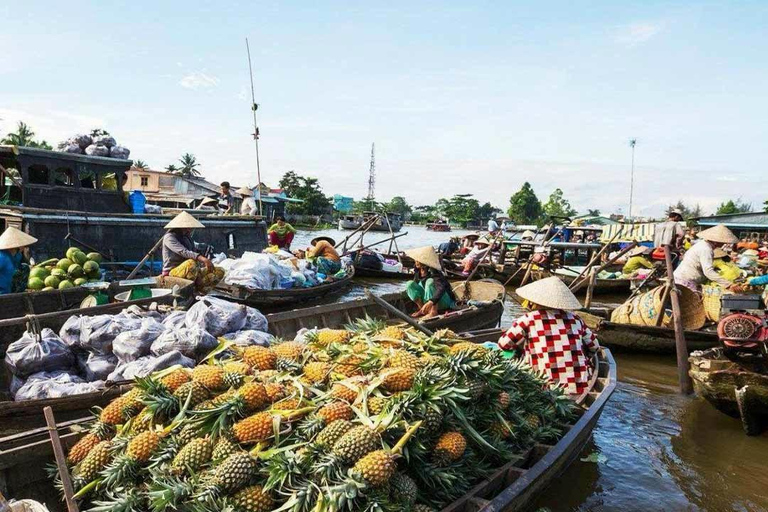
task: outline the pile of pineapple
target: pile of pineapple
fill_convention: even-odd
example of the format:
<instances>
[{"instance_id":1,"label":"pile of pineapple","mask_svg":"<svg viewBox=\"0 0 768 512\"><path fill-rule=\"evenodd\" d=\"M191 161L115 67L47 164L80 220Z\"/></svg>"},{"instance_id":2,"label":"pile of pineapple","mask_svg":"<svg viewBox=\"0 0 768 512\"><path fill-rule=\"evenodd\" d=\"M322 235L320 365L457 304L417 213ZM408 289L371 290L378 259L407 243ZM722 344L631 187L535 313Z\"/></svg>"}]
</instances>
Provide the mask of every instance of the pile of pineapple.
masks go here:
<instances>
[{"instance_id":1,"label":"pile of pineapple","mask_svg":"<svg viewBox=\"0 0 768 512\"><path fill-rule=\"evenodd\" d=\"M99 411L89 431L69 452L68 461L82 511L223 511L238 512L295 511L423 511L438 510L461 496L493 470L537 443L555 443L574 414L571 401L525 364L501 357L503 353L461 340L448 330L428 336L366 318L342 330L314 330L267 348L255 346L239 350L231 347L193 369L172 369L138 381L134 388Z\"/></svg>"}]
</instances>

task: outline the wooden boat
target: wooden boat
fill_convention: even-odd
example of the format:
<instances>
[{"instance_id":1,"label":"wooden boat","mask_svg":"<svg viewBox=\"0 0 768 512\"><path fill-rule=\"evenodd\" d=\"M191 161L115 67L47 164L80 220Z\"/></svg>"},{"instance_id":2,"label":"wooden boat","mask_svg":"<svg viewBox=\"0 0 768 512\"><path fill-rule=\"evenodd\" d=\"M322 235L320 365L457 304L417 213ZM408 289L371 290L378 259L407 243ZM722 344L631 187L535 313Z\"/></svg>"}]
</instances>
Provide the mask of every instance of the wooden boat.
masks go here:
<instances>
[{"instance_id":1,"label":"wooden boat","mask_svg":"<svg viewBox=\"0 0 768 512\"><path fill-rule=\"evenodd\" d=\"M363 267L355 267L355 278L378 279L407 280L413 279L413 272L394 272L378 269Z\"/></svg>"},{"instance_id":2,"label":"wooden boat","mask_svg":"<svg viewBox=\"0 0 768 512\"><path fill-rule=\"evenodd\" d=\"M629 293L631 290L632 279L625 278L607 279L596 278L593 293L597 294L604 293ZM559 278L565 283L569 285L578 277L582 268L577 266L576 268L559 268L554 270L553 274ZM581 290L582 292L586 291L586 285Z\"/></svg>"},{"instance_id":3,"label":"wooden boat","mask_svg":"<svg viewBox=\"0 0 768 512\"><path fill-rule=\"evenodd\" d=\"M231 301L245 304L258 309L267 311L298 304L343 291L350 286L355 275L355 271L353 267L344 278L339 279L308 288L296 288L265 290L248 288L243 286L227 284L223 282L219 283L211 294Z\"/></svg>"},{"instance_id":4,"label":"wooden boat","mask_svg":"<svg viewBox=\"0 0 768 512\"><path fill-rule=\"evenodd\" d=\"M489 473L487 478L477 485L468 493L444 509L443 512L465 512L476 511L489 512L526 510L534 501L569 465L581 453L616 386L616 364L609 350L602 348L596 356L597 366L588 390L577 398L577 418L555 445L535 445L502 467ZM65 511L60 496L44 469L54 458L47 428L39 428L0 438L0 493L16 498L30 498L46 502L52 512ZM80 419L58 423L57 429L65 452L87 432L86 426L93 418L85 417ZM469 341L482 342L494 337L498 340L499 330L495 329L466 337Z\"/></svg>"},{"instance_id":5,"label":"wooden boat","mask_svg":"<svg viewBox=\"0 0 768 512\"><path fill-rule=\"evenodd\" d=\"M763 358L756 358L733 361L724 356L722 348L715 348L705 351L695 352L689 357L690 367L689 373L692 378L695 392L705 399L720 411L735 418L740 418L745 431L749 435L759 435L768 425L768 369Z\"/></svg>"},{"instance_id":6,"label":"wooden boat","mask_svg":"<svg viewBox=\"0 0 768 512\"><path fill-rule=\"evenodd\" d=\"M443 222L435 222L426 224L426 228L428 231L443 232L451 232L451 227L449 223Z\"/></svg>"},{"instance_id":7,"label":"wooden boat","mask_svg":"<svg viewBox=\"0 0 768 512\"><path fill-rule=\"evenodd\" d=\"M605 319L610 317L610 312L592 310L579 313L589 327L595 331L601 344L617 351L672 355L676 354L674 329L667 327L644 326L611 322ZM718 345L718 339L716 331L702 330L689 330L684 332L689 352L708 349ZM592 314L596 312L600 315Z\"/></svg>"}]
</instances>

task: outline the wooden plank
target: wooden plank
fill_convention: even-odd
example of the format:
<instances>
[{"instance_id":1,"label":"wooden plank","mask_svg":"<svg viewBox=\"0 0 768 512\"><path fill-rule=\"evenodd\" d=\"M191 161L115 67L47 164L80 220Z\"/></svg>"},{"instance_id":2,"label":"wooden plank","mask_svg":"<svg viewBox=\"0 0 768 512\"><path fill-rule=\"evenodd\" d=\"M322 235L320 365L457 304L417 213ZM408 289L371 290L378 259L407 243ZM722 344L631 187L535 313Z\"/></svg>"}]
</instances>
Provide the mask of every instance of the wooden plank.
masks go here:
<instances>
[{"instance_id":1,"label":"wooden plank","mask_svg":"<svg viewBox=\"0 0 768 512\"><path fill-rule=\"evenodd\" d=\"M79 512L78 506L74 498L74 492L68 468L67 469L66 458L60 440L54 417L53 410L49 407L45 407L43 411L47 423L56 463L64 492L68 512Z\"/></svg>"}]
</instances>

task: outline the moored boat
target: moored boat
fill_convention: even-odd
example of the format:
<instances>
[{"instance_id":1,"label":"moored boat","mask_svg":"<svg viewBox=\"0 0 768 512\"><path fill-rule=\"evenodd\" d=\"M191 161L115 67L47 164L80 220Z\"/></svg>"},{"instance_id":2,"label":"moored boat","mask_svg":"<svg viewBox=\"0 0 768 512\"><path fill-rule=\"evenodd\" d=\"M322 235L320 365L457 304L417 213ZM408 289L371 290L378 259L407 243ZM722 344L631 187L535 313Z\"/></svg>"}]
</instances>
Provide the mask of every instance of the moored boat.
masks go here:
<instances>
[{"instance_id":1,"label":"moored boat","mask_svg":"<svg viewBox=\"0 0 768 512\"><path fill-rule=\"evenodd\" d=\"M426 224L426 228L428 231L443 232L451 232L451 225L446 222L434 222Z\"/></svg>"},{"instance_id":2,"label":"moored boat","mask_svg":"<svg viewBox=\"0 0 768 512\"><path fill-rule=\"evenodd\" d=\"M689 358L691 376L696 394L704 398L718 410L732 417L741 419L745 432L749 435L759 435L768 425L768 369L762 357L754 357L737 361L731 360L724 355L722 348L716 348L692 353Z\"/></svg>"},{"instance_id":3,"label":"moored boat","mask_svg":"<svg viewBox=\"0 0 768 512\"><path fill-rule=\"evenodd\" d=\"M596 278L593 290L593 293L599 294L602 293L629 293L631 289L632 279L621 277L609 279ZM553 271L554 275L570 286L579 276L583 267L578 267L572 268L558 268ZM587 287L586 285L580 289L582 292L586 291Z\"/></svg>"}]
</instances>

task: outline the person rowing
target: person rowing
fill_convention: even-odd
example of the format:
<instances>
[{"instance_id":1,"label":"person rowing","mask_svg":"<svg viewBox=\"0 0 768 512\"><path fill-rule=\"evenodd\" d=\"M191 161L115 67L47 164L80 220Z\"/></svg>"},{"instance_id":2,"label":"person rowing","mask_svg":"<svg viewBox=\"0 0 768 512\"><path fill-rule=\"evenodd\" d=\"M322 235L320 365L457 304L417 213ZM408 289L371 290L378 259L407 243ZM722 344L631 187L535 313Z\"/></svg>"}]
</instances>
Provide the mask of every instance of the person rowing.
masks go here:
<instances>
[{"instance_id":1,"label":"person rowing","mask_svg":"<svg viewBox=\"0 0 768 512\"><path fill-rule=\"evenodd\" d=\"M433 247L427 246L405 251L406 255L411 257L415 262L415 268L414 279L406 284L406 291L408 298L416 304L417 309L411 316L415 318L423 317L428 318L436 316L448 310L455 308L456 299L451 286L443 271L439 258Z\"/></svg>"}]
</instances>

